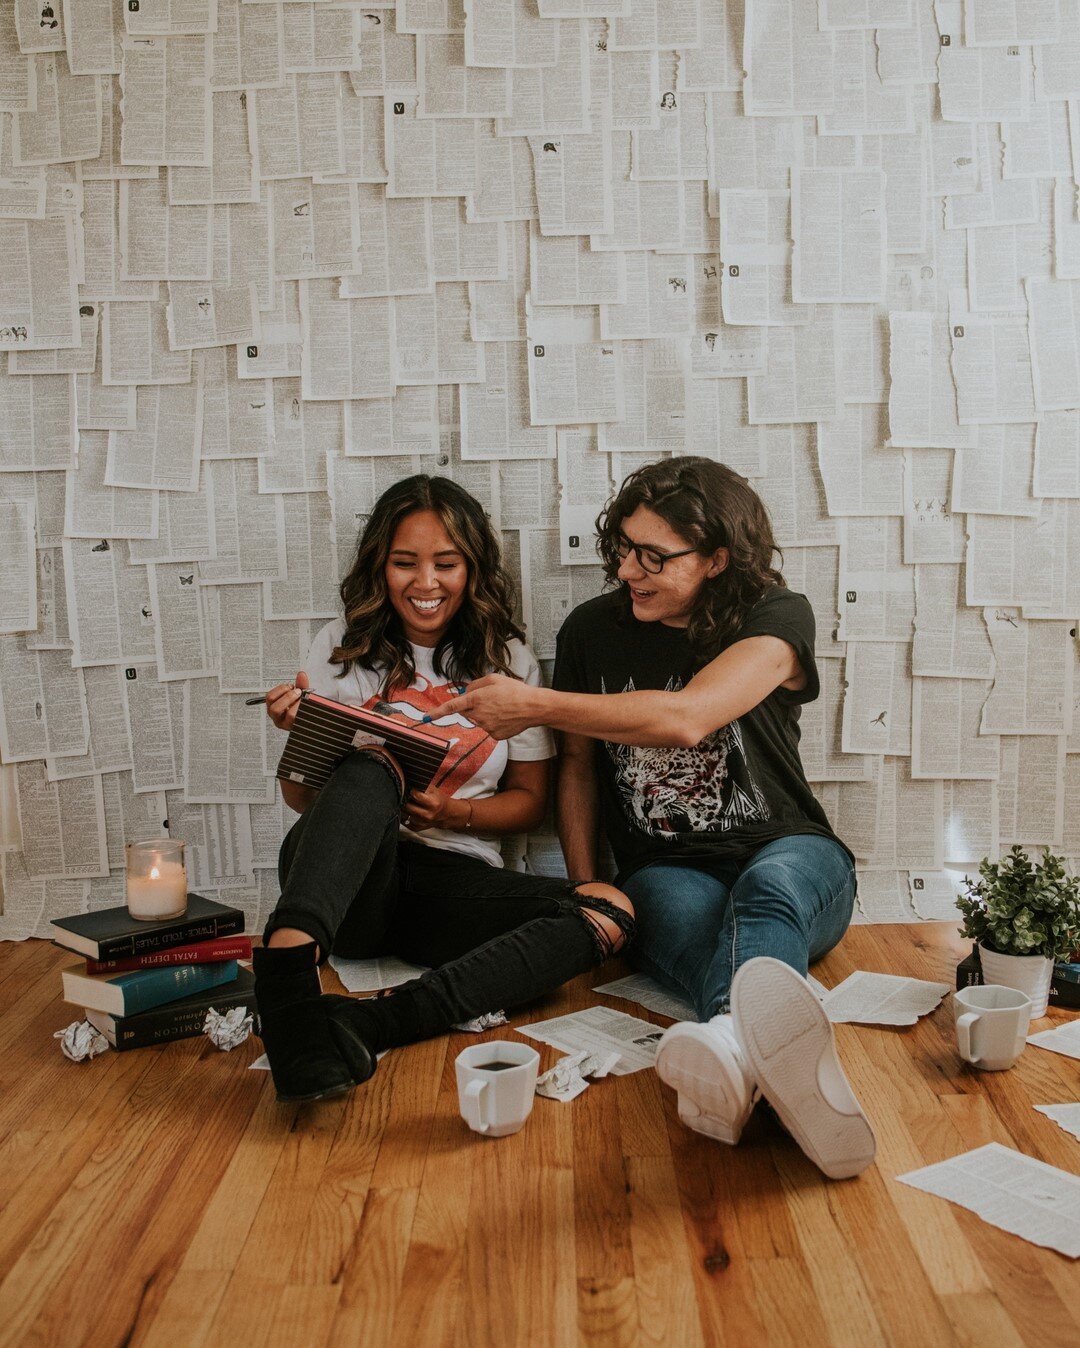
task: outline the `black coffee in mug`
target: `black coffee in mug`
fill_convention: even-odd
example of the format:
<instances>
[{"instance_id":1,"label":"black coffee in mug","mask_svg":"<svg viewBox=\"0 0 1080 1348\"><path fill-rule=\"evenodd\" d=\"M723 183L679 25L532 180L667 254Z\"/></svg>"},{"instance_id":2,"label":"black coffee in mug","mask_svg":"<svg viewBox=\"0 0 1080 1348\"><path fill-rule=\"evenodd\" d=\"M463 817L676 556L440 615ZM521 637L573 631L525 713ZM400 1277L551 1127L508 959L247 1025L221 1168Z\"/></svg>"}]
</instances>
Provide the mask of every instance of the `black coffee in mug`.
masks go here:
<instances>
[{"instance_id":1,"label":"black coffee in mug","mask_svg":"<svg viewBox=\"0 0 1080 1348\"><path fill-rule=\"evenodd\" d=\"M507 1070L520 1065L520 1064L510 1062L494 1061L492 1062L475 1064L475 1070L493 1072Z\"/></svg>"}]
</instances>

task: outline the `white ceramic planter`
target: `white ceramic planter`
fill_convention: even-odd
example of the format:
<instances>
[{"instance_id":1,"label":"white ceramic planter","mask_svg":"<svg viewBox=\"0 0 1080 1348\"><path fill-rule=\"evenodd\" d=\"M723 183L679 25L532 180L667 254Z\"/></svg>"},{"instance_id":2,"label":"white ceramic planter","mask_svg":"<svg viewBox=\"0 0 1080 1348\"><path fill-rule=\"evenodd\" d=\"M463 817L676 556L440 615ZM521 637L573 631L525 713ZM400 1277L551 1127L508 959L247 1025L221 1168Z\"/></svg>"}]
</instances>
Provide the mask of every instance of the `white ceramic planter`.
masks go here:
<instances>
[{"instance_id":1,"label":"white ceramic planter","mask_svg":"<svg viewBox=\"0 0 1080 1348\"><path fill-rule=\"evenodd\" d=\"M1026 994L1032 1001L1032 1019L1046 1015L1053 968L1053 960L1039 956L1024 956L1006 955L992 950L980 943L979 950L984 984L996 984L1018 990Z\"/></svg>"}]
</instances>

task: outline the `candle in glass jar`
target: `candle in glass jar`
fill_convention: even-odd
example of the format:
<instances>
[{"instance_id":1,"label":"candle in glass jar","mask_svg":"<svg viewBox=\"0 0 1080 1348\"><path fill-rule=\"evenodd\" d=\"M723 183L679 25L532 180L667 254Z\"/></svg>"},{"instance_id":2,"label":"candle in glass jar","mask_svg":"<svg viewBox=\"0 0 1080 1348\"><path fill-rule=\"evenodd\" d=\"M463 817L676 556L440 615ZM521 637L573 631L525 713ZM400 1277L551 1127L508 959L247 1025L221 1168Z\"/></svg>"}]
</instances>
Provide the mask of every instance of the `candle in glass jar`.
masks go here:
<instances>
[{"instance_id":1,"label":"candle in glass jar","mask_svg":"<svg viewBox=\"0 0 1080 1348\"><path fill-rule=\"evenodd\" d=\"M151 848L138 844L129 844L126 884L127 907L132 917L143 920L163 919L183 915L187 906L187 880L181 844L172 846L167 840L162 847ZM173 856L165 855L173 851Z\"/></svg>"}]
</instances>

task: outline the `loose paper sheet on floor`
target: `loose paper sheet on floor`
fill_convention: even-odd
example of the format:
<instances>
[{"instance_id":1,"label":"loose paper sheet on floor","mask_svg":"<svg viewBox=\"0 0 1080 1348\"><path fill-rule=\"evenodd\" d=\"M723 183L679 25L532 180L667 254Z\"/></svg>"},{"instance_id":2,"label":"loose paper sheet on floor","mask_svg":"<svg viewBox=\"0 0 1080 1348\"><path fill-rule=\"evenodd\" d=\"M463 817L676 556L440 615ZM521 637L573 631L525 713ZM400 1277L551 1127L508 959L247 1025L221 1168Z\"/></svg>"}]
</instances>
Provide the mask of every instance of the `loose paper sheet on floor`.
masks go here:
<instances>
[{"instance_id":1,"label":"loose paper sheet on floor","mask_svg":"<svg viewBox=\"0 0 1080 1348\"><path fill-rule=\"evenodd\" d=\"M612 1075L626 1075L652 1066L658 1041L664 1032L660 1027L617 1011L596 1007L572 1014L518 1027L519 1033L572 1054L584 1049L601 1056L617 1051L621 1057L612 1071Z\"/></svg>"},{"instance_id":2,"label":"loose paper sheet on floor","mask_svg":"<svg viewBox=\"0 0 1080 1348\"><path fill-rule=\"evenodd\" d=\"M1080 1178L996 1143L991 1143L960 1156L898 1177L900 1181L963 1206L996 1227L1076 1259L1080 1256Z\"/></svg>"},{"instance_id":3,"label":"loose paper sheet on floor","mask_svg":"<svg viewBox=\"0 0 1080 1348\"><path fill-rule=\"evenodd\" d=\"M1027 1037L1027 1043L1049 1050L1080 1060L1080 1021L1072 1021Z\"/></svg>"},{"instance_id":4,"label":"loose paper sheet on floor","mask_svg":"<svg viewBox=\"0 0 1080 1348\"><path fill-rule=\"evenodd\" d=\"M950 984L857 970L828 993L822 1002L832 1023L855 1023L885 1025L913 1025L922 1016L934 1010L950 990Z\"/></svg>"},{"instance_id":5,"label":"loose paper sheet on floor","mask_svg":"<svg viewBox=\"0 0 1080 1348\"><path fill-rule=\"evenodd\" d=\"M668 991L646 974L637 973L593 988L594 992L634 1002L655 1013L680 1021L698 1021L697 1014L689 1002Z\"/></svg>"},{"instance_id":6,"label":"loose paper sheet on floor","mask_svg":"<svg viewBox=\"0 0 1080 1348\"><path fill-rule=\"evenodd\" d=\"M428 971L424 966L416 966L395 957L389 957L365 960L352 960L331 956L329 962L348 992L371 992L399 986Z\"/></svg>"},{"instance_id":7,"label":"loose paper sheet on floor","mask_svg":"<svg viewBox=\"0 0 1080 1348\"><path fill-rule=\"evenodd\" d=\"M1037 1105L1034 1109L1050 1118L1064 1130L1080 1140L1080 1103L1068 1103L1052 1105Z\"/></svg>"}]
</instances>

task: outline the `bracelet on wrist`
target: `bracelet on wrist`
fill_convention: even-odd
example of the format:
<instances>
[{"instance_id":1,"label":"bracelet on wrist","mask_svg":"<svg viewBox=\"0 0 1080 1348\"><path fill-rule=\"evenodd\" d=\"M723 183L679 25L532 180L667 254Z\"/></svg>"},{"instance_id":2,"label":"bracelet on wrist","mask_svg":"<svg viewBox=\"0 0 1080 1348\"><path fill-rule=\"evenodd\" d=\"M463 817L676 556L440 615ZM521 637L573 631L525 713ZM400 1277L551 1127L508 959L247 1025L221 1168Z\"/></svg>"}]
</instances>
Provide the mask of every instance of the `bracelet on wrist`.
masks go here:
<instances>
[{"instance_id":1,"label":"bracelet on wrist","mask_svg":"<svg viewBox=\"0 0 1080 1348\"><path fill-rule=\"evenodd\" d=\"M463 827L463 831L470 831L472 827L473 805L471 800L462 801L467 808L467 815Z\"/></svg>"}]
</instances>

